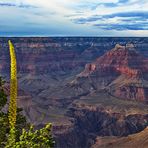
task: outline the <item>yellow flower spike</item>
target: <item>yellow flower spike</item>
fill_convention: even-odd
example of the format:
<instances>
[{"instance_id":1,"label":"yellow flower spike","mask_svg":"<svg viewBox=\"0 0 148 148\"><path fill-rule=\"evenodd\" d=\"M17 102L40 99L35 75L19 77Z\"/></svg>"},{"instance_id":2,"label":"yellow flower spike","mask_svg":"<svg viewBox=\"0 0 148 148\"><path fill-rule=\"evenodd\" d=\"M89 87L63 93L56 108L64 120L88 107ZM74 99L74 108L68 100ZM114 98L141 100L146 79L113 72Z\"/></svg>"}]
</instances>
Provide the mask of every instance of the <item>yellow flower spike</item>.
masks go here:
<instances>
[{"instance_id":1,"label":"yellow flower spike","mask_svg":"<svg viewBox=\"0 0 148 148\"><path fill-rule=\"evenodd\" d=\"M17 109L17 66L16 59L15 50L13 45L10 40L8 41L10 54L11 64L11 68L10 83L10 96L9 111L9 121L10 129L13 128L15 128L16 121Z\"/></svg>"}]
</instances>

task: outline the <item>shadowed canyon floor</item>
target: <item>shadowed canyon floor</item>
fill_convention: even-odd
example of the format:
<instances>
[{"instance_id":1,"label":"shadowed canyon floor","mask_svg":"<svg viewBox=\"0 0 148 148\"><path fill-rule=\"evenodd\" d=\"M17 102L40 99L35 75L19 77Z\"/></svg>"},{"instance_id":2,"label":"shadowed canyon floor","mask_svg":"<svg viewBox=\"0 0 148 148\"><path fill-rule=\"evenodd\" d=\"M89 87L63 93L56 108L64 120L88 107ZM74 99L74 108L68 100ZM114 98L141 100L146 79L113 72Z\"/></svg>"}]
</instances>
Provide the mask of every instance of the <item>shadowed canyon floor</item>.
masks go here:
<instances>
[{"instance_id":1,"label":"shadowed canyon floor","mask_svg":"<svg viewBox=\"0 0 148 148\"><path fill-rule=\"evenodd\" d=\"M56 147L61 148L66 148L103 147L114 147L119 143L124 146L131 146L140 143L137 139L141 135L142 138L147 133L145 129L148 125L148 50L148 38L10 38L14 43L16 50L18 62L19 93L18 102L19 106L25 110L23 111L29 122L33 123L38 127L40 127L47 122L53 122L53 130L56 140ZM7 44L8 38L1 38L0 57L0 73L8 80L9 70L9 56ZM9 81L5 87L9 93ZM145 138L143 148L147 144L147 140ZM6 110L7 106L3 109ZM131 138L130 142L127 141Z\"/></svg>"}]
</instances>

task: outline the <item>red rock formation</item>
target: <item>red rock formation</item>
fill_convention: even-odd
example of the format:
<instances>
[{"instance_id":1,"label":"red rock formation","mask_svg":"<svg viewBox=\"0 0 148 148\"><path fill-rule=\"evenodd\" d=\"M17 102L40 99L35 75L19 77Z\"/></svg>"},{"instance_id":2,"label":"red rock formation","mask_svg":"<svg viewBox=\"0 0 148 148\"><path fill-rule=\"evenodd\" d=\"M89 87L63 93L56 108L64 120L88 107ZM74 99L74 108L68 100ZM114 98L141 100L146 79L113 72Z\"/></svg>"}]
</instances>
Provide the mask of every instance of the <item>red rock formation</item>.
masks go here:
<instances>
[{"instance_id":1,"label":"red rock formation","mask_svg":"<svg viewBox=\"0 0 148 148\"><path fill-rule=\"evenodd\" d=\"M136 52L136 51L133 44L127 44L126 46L122 46L118 44L114 48L102 56L92 63L85 66L85 70L78 75L79 79L83 77L89 77L89 80L84 80L87 81L92 81L94 85L99 85L95 88L98 90L103 88L103 87L108 89L109 93L117 97L125 99L129 99L143 101L148 101L148 93L147 95L148 87L148 76L147 78L148 70L148 59L145 58Z\"/></svg>"}]
</instances>

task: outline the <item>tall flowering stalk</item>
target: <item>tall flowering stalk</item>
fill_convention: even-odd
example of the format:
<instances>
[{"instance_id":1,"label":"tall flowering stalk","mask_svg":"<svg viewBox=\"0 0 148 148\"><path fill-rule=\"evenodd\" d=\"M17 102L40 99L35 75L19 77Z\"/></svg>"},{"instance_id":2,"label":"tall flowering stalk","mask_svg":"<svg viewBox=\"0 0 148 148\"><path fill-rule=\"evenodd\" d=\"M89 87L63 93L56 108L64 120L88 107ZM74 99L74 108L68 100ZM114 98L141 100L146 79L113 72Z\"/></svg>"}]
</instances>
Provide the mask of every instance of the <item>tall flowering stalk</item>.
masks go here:
<instances>
[{"instance_id":1,"label":"tall flowering stalk","mask_svg":"<svg viewBox=\"0 0 148 148\"><path fill-rule=\"evenodd\" d=\"M10 83L10 96L9 111L9 122L10 128L14 128L16 123L17 106L17 68L16 59L15 50L13 45L9 39L9 43L8 41L9 45L10 54L11 62L11 68Z\"/></svg>"},{"instance_id":2,"label":"tall flowering stalk","mask_svg":"<svg viewBox=\"0 0 148 148\"><path fill-rule=\"evenodd\" d=\"M8 45L9 43L9 49L10 55L11 65L10 63L11 67L10 82L10 100L8 113L9 113L8 117L9 121L10 131L8 139L8 145L9 145L8 147L14 143L15 143L15 126L16 122L17 110L17 68L16 59L15 50L13 45L9 39Z\"/></svg>"}]
</instances>

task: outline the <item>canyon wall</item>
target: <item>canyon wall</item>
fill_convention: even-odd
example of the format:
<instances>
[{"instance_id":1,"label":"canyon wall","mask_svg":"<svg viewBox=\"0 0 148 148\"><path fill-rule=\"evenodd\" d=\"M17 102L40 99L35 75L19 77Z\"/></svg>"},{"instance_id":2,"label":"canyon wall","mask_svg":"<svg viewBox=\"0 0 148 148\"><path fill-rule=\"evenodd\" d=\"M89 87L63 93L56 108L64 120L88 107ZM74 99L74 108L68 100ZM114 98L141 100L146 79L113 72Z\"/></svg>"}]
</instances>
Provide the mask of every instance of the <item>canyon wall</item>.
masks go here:
<instances>
[{"instance_id":1,"label":"canyon wall","mask_svg":"<svg viewBox=\"0 0 148 148\"><path fill-rule=\"evenodd\" d=\"M67 38L69 37L61 38L59 37L55 38L49 37L51 38L0 38L0 72L3 72L4 74L9 72L9 59L8 40L11 39L15 46L16 50L18 65L18 70L20 73L43 74L47 73L52 74L54 73L59 74L64 74L72 71L74 68L77 69L84 67L85 64L90 62L95 59L99 56L103 54L108 50L112 48L118 43L122 44L126 44L128 42L132 42L136 45L135 46L143 55L147 56L147 49L148 39L146 38L94 38L96 37L88 38L75 37Z\"/></svg>"}]
</instances>

